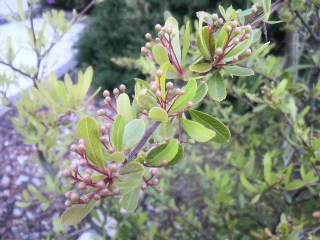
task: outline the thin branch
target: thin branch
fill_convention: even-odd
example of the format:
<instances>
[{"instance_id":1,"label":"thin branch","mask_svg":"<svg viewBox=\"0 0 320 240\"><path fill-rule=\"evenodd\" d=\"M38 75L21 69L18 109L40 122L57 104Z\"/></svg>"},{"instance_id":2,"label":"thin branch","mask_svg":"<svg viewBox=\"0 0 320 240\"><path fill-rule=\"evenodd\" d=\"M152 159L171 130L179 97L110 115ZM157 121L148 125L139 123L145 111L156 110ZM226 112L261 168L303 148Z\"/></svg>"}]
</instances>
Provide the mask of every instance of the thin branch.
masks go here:
<instances>
[{"instance_id":1,"label":"thin branch","mask_svg":"<svg viewBox=\"0 0 320 240\"><path fill-rule=\"evenodd\" d=\"M295 11L296 14L298 18L299 18L303 25L308 31L312 37L316 42L320 42L320 36L317 36L310 27L306 20L304 19L302 15L299 11Z\"/></svg>"},{"instance_id":2,"label":"thin branch","mask_svg":"<svg viewBox=\"0 0 320 240\"><path fill-rule=\"evenodd\" d=\"M30 78L33 82L34 78L34 77L29 74L26 73L19 69L15 67L11 64L1 61L0 60L0 64L4 65L10 68L16 72L17 72L24 76Z\"/></svg>"}]
</instances>

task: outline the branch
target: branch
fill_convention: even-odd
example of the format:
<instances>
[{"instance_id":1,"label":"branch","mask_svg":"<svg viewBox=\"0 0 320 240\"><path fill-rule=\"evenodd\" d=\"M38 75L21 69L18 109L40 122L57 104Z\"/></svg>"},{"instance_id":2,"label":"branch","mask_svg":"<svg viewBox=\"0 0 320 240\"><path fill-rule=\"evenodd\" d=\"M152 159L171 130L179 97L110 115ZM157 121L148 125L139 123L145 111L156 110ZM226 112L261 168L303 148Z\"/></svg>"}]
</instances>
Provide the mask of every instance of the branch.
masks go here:
<instances>
[{"instance_id":1,"label":"branch","mask_svg":"<svg viewBox=\"0 0 320 240\"><path fill-rule=\"evenodd\" d=\"M148 130L147 130L142 138L138 144L127 156L127 162L124 163L121 167L122 167L131 162L141 150L144 146L147 141L154 131L160 126L161 122L156 121Z\"/></svg>"},{"instance_id":2,"label":"branch","mask_svg":"<svg viewBox=\"0 0 320 240\"><path fill-rule=\"evenodd\" d=\"M16 72L17 72L24 76L29 78L33 81L34 81L34 77L29 74L26 73L10 64L2 61L0 61L0 64L4 65L10 68Z\"/></svg>"},{"instance_id":3,"label":"branch","mask_svg":"<svg viewBox=\"0 0 320 240\"><path fill-rule=\"evenodd\" d=\"M295 11L296 14L298 18L299 18L303 25L308 31L311 35L313 39L317 42L320 42L320 37L315 34L306 21L303 17L301 13L299 11Z\"/></svg>"}]
</instances>

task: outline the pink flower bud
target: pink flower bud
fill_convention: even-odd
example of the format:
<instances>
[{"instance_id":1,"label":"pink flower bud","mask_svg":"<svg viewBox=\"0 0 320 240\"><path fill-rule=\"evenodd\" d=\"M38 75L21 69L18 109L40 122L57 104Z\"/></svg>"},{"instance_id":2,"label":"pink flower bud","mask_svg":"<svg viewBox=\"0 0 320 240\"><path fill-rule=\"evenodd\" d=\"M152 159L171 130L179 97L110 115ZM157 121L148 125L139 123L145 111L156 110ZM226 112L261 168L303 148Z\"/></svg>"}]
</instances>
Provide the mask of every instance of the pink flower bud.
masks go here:
<instances>
[{"instance_id":1,"label":"pink flower bud","mask_svg":"<svg viewBox=\"0 0 320 240\"><path fill-rule=\"evenodd\" d=\"M68 191L70 192L66 192L65 195L65 197L68 199L70 199L72 192Z\"/></svg>"},{"instance_id":2,"label":"pink flower bud","mask_svg":"<svg viewBox=\"0 0 320 240\"><path fill-rule=\"evenodd\" d=\"M157 178L153 180L153 184L156 185L160 184L159 183L159 178L158 180Z\"/></svg>"},{"instance_id":3,"label":"pink flower bud","mask_svg":"<svg viewBox=\"0 0 320 240\"><path fill-rule=\"evenodd\" d=\"M247 33L246 35L245 33L245 37L246 39L250 39L251 38L251 34Z\"/></svg>"},{"instance_id":4,"label":"pink flower bud","mask_svg":"<svg viewBox=\"0 0 320 240\"><path fill-rule=\"evenodd\" d=\"M93 198L96 200L100 200L101 198L101 196L97 194L95 194Z\"/></svg>"},{"instance_id":5,"label":"pink flower bud","mask_svg":"<svg viewBox=\"0 0 320 240\"><path fill-rule=\"evenodd\" d=\"M80 159L79 162L80 166L84 167L87 166L87 160L85 159Z\"/></svg>"},{"instance_id":6,"label":"pink flower bud","mask_svg":"<svg viewBox=\"0 0 320 240\"><path fill-rule=\"evenodd\" d=\"M89 203L90 199L89 196L85 195L81 197L81 200L85 203Z\"/></svg>"},{"instance_id":7,"label":"pink flower bud","mask_svg":"<svg viewBox=\"0 0 320 240\"><path fill-rule=\"evenodd\" d=\"M227 25L225 29L227 32L231 32L232 30L232 26L228 25L228 27Z\"/></svg>"},{"instance_id":8,"label":"pink flower bud","mask_svg":"<svg viewBox=\"0 0 320 240\"><path fill-rule=\"evenodd\" d=\"M72 184L70 185L74 185L78 182L76 180L72 179L70 183Z\"/></svg>"},{"instance_id":9,"label":"pink flower bud","mask_svg":"<svg viewBox=\"0 0 320 240\"><path fill-rule=\"evenodd\" d=\"M176 32L172 32L171 36L172 36L173 39L176 35Z\"/></svg>"},{"instance_id":10,"label":"pink flower bud","mask_svg":"<svg viewBox=\"0 0 320 240\"><path fill-rule=\"evenodd\" d=\"M125 91L126 90L126 86L123 84L121 84L119 88L121 91Z\"/></svg>"},{"instance_id":11,"label":"pink flower bud","mask_svg":"<svg viewBox=\"0 0 320 240\"><path fill-rule=\"evenodd\" d=\"M90 183L91 181L91 175L90 174L87 174L83 175L83 176L82 180L86 183Z\"/></svg>"},{"instance_id":12,"label":"pink flower bud","mask_svg":"<svg viewBox=\"0 0 320 240\"><path fill-rule=\"evenodd\" d=\"M78 165L72 165L71 168L74 172L78 172Z\"/></svg>"},{"instance_id":13,"label":"pink flower bud","mask_svg":"<svg viewBox=\"0 0 320 240\"><path fill-rule=\"evenodd\" d=\"M217 56L221 56L223 53L223 49L219 47L217 48L216 48L215 52Z\"/></svg>"},{"instance_id":14,"label":"pink flower bud","mask_svg":"<svg viewBox=\"0 0 320 240\"><path fill-rule=\"evenodd\" d=\"M120 175L119 172L116 172L113 174L114 178L119 178Z\"/></svg>"},{"instance_id":15,"label":"pink flower bud","mask_svg":"<svg viewBox=\"0 0 320 240\"><path fill-rule=\"evenodd\" d=\"M239 38L234 38L233 41L234 44L239 44L240 40Z\"/></svg>"},{"instance_id":16,"label":"pink flower bud","mask_svg":"<svg viewBox=\"0 0 320 240\"><path fill-rule=\"evenodd\" d=\"M215 22L219 19L219 18L218 14L214 13L216 14L212 14L211 17L214 23Z\"/></svg>"},{"instance_id":17,"label":"pink flower bud","mask_svg":"<svg viewBox=\"0 0 320 240\"><path fill-rule=\"evenodd\" d=\"M112 163L108 165L108 170L109 168L110 172L114 173L118 171L118 165L114 163Z\"/></svg>"},{"instance_id":18,"label":"pink flower bud","mask_svg":"<svg viewBox=\"0 0 320 240\"><path fill-rule=\"evenodd\" d=\"M158 35L160 38L164 37L165 33L165 32L161 30L158 34Z\"/></svg>"},{"instance_id":19,"label":"pink flower bud","mask_svg":"<svg viewBox=\"0 0 320 240\"><path fill-rule=\"evenodd\" d=\"M106 104L110 104L112 101L111 97L107 96L104 101Z\"/></svg>"},{"instance_id":20,"label":"pink flower bud","mask_svg":"<svg viewBox=\"0 0 320 240\"><path fill-rule=\"evenodd\" d=\"M159 89L158 85L154 83L151 85L151 89L155 92Z\"/></svg>"},{"instance_id":21,"label":"pink flower bud","mask_svg":"<svg viewBox=\"0 0 320 240\"><path fill-rule=\"evenodd\" d=\"M113 153L117 150L113 147L110 147L109 150L110 153Z\"/></svg>"},{"instance_id":22,"label":"pink flower bud","mask_svg":"<svg viewBox=\"0 0 320 240\"><path fill-rule=\"evenodd\" d=\"M236 29L234 30L236 34L240 34L242 31L243 30L239 27L236 27L238 28L234 28Z\"/></svg>"},{"instance_id":23,"label":"pink flower bud","mask_svg":"<svg viewBox=\"0 0 320 240\"><path fill-rule=\"evenodd\" d=\"M160 31L162 27L160 24L156 24L158 25L155 25L155 30Z\"/></svg>"},{"instance_id":24,"label":"pink flower bud","mask_svg":"<svg viewBox=\"0 0 320 240\"><path fill-rule=\"evenodd\" d=\"M192 145L195 144L195 140L194 139L190 139L189 138L188 143Z\"/></svg>"},{"instance_id":25,"label":"pink flower bud","mask_svg":"<svg viewBox=\"0 0 320 240\"><path fill-rule=\"evenodd\" d=\"M110 92L108 90L104 90L103 95L105 97L110 96Z\"/></svg>"},{"instance_id":26,"label":"pink flower bud","mask_svg":"<svg viewBox=\"0 0 320 240\"><path fill-rule=\"evenodd\" d=\"M66 208L67 207L71 207L72 206L72 202L70 200L66 200L65 203Z\"/></svg>"},{"instance_id":27,"label":"pink flower bud","mask_svg":"<svg viewBox=\"0 0 320 240\"><path fill-rule=\"evenodd\" d=\"M113 91L114 96L115 95L118 95L120 92L118 88L115 88Z\"/></svg>"},{"instance_id":28,"label":"pink flower bud","mask_svg":"<svg viewBox=\"0 0 320 240\"><path fill-rule=\"evenodd\" d=\"M99 180L96 184L96 187L100 189L104 188L105 187L105 183L102 179L100 182Z\"/></svg>"},{"instance_id":29,"label":"pink flower bud","mask_svg":"<svg viewBox=\"0 0 320 240\"><path fill-rule=\"evenodd\" d=\"M105 125L107 129L111 129L112 128L112 124L110 123L108 123Z\"/></svg>"},{"instance_id":30,"label":"pink flower bud","mask_svg":"<svg viewBox=\"0 0 320 240\"><path fill-rule=\"evenodd\" d=\"M168 82L166 85L167 88L169 89L173 89L174 88L174 84L172 82Z\"/></svg>"},{"instance_id":31,"label":"pink flower bud","mask_svg":"<svg viewBox=\"0 0 320 240\"><path fill-rule=\"evenodd\" d=\"M187 107L190 108L193 106L193 102L191 101L187 103Z\"/></svg>"},{"instance_id":32,"label":"pink flower bud","mask_svg":"<svg viewBox=\"0 0 320 240\"><path fill-rule=\"evenodd\" d=\"M97 111L97 115L100 116L105 116L106 114L106 110L104 109L100 109Z\"/></svg>"},{"instance_id":33,"label":"pink flower bud","mask_svg":"<svg viewBox=\"0 0 320 240\"><path fill-rule=\"evenodd\" d=\"M77 152L78 150L78 146L74 144L73 143L70 147L70 150L74 152Z\"/></svg>"},{"instance_id":34,"label":"pink flower bud","mask_svg":"<svg viewBox=\"0 0 320 240\"><path fill-rule=\"evenodd\" d=\"M246 28L246 32L249 33L252 31L252 26L250 25L248 25L244 28Z\"/></svg>"},{"instance_id":35,"label":"pink flower bud","mask_svg":"<svg viewBox=\"0 0 320 240\"><path fill-rule=\"evenodd\" d=\"M155 95L156 95L159 99L162 95L161 91L156 91Z\"/></svg>"},{"instance_id":36,"label":"pink flower bud","mask_svg":"<svg viewBox=\"0 0 320 240\"><path fill-rule=\"evenodd\" d=\"M233 59L234 63L235 62L239 60L239 57L238 56L234 56Z\"/></svg>"},{"instance_id":37,"label":"pink flower bud","mask_svg":"<svg viewBox=\"0 0 320 240\"><path fill-rule=\"evenodd\" d=\"M86 146L82 144L79 144L78 147L78 151L81 153L85 153L86 149Z\"/></svg>"},{"instance_id":38,"label":"pink flower bud","mask_svg":"<svg viewBox=\"0 0 320 240\"><path fill-rule=\"evenodd\" d=\"M104 125L99 127L99 131L103 134L106 134L108 130L106 126Z\"/></svg>"},{"instance_id":39,"label":"pink flower bud","mask_svg":"<svg viewBox=\"0 0 320 240\"><path fill-rule=\"evenodd\" d=\"M102 143L106 143L107 139L107 137L106 136L102 136L101 135L100 140Z\"/></svg>"},{"instance_id":40,"label":"pink flower bud","mask_svg":"<svg viewBox=\"0 0 320 240\"><path fill-rule=\"evenodd\" d=\"M82 190L86 189L86 184L84 182L81 182L78 184L78 188Z\"/></svg>"},{"instance_id":41,"label":"pink flower bud","mask_svg":"<svg viewBox=\"0 0 320 240\"><path fill-rule=\"evenodd\" d=\"M164 166L168 165L168 161L164 160L162 163L163 167Z\"/></svg>"},{"instance_id":42,"label":"pink flower bud","mask_svg":"<svg viewBox=\"0 0 320 240\"><path fill-rule=\"evenodd\" d=\"M252 8L252 13L257 13L258 9L256 5L253 5Z\"/></svg>"},{"instance_id":43,"label":"pink flower bud","mask_svg":"<svg viewBox=\"0 0 320 240\"><path fill-rule=\"evenodd\" d=\"M70 198L72 202L76 202L80 200L80 197L78 193L74 192L73 192L70 197Z\"/></svg>"},{"instance_id":44,"label":"pink flower bud","mask_svg":"<svg viewBox=\"0 0 320 240\"><path fill-rule=\"evenodd\" d=\"M152 35L150 33L146 33L145 36L146 39L151 40L152 39Z\"/></svg>"},{"instance_id":45,"label":"pink flower bud","mask_svg":"<svg viewBox=\"0 0 320 240\"><path fill-rule=\"evenodd\" d=\"M93 174L93 170L91 168L87 168L84 172L89 175L91 176Z\"/></svg>"},{"instance_id":46,"label":"pink flower bud","mask_svg":"<svg viewBox=\"0 0 320 240\"><path fill-rule=\"evenodd\" d=\"M172 32L172 26L167 26L165 30L166 33L171 34Z\"/></svg>"},{"instance_id":47,"label":"pink flower bud","mask_svg":"<svg viewBox=\"0 0 320 240\"><path fill-rule=\"evenodd\" d=\"M180 95L181 93L181 89L179 88L178 87L175 91L175 92L176 95Z\"/></svg>"},{"instance_id":48,"label":"pink flower bud","mask_svg":"<svg viewBox=\"0 0 320 240\"><path fill-rule=\"evenodd\" d=\"M231 24L232 27L235 28L238 26L238 22L236 21L232 21Z\"/></svg>"},{"instance_id":49,"label":"pink flower bud","mask_svg":"<svg viewBox=\"0 0 320 240\"><path fill-rule=\"evenodd\" d=\"M185 95L186 93L187 92L183 89L182 90L181 88L180 95Z\"/></svg>"},{"instance_id":50,"label":"pink flower bud","mask_svg":"<svg viewBox=\"0 0 320 240\"><path fill-rule=\"evenodd\" d=\"M107 196L109 194L109 190L107 189L103 189L101 192L102 197L103 196Z\"/></svg>"},{"instance_id":51,"label":"pink flower bud","mask_svg":"<svg viewBox=\"0 0 320 240\"><path fill-rule=\"evenodd\" d=\"M224 20L221 18L218 19L218 24L220 25L224 23Z\"/></svg>"},{"instance_id":52,"label":"pink flower bud","mask_svg":"<svg viewBox=\"0 0 320 240\"><path fill-rule=\"evenodd\" d=\"M72 174L71 170L67 169L65 169L63 173L65 177L71 177L72 175Z\"/></svg>"},{"instance_id":53,"label":"pink flower bud","mask_svg":"<svg viewBox=\"0 0 320 240\"><path fill-rule=\"evenodd\" d=\"M85 139L79 139L79 144L86 145L86 143Z\"/></svg>"},{"instance_id":54,"label":"pink flower bud","mask_svg":"<svg viewBox=\"0 0 320 240\"><path fill-rule=\"evenodd\" d=\"M158 77L162 77L164 73L163 72L160 68L159 70L157 70L156 74Z\"/></svg>"},{"instance_id":55,"label":"pink flower bud","mask_svg":"<svg viewBox=\"0 0 320 240\"><path fill-rule=\"evenodd\" d=\"M122 191L118 188L115 188L113 191L113 192L115 195L119 195L121 192Z\"/></svg>"},{"instance_id":56,"label":"pink flower bud","mask_svg":"<svg viewBox=\"0 0 320 240\"><path fill-rule=\"evenodd\" d=\"M245 52L245 56L246 55L248 56L252 54L252 50L251 49L247 49Z\"/></svg>"},{"instance_id":57,"label":"pink flower bud","mask_svg":"<svg viewBox=\"0 0 320 240\"><path fill-rule=\"evenodd\" d=\"M152 169L151 172L152 176L158 176L159 172L158 170L154 169Z\"/></svg>"},{"instance_id":58,"label":"pink flower bud","mask_svg":"<svg viewBox=\"0 0 320 240\"><path fill-rule=\"evenodd\" d=\"M152 49L152 45L149 41L148 43L145 44L147 45L145 45L147 49L151 50Z\"/></svg>"},{"instance_id":59,"label":"pink flower bud","mask_svg":"<svg viewBox=\"0 0 320 240\"><path fill-rule=\"evenodd\" d=\"M141 52L143 55L147 55L148 53L148 51L146 47L141 47Z\"/></svg>"},{"instance_id":60,"label":"pink flower bud","mask_svg":"<svg viewBox=\"0 0 320 240\"><path fill-rule=\"evenodd\" d=\"M144 190L145 190L149 187L148 186L146 183L142 183L141 185L141 189Z\"/></svg>"}]
</instances>

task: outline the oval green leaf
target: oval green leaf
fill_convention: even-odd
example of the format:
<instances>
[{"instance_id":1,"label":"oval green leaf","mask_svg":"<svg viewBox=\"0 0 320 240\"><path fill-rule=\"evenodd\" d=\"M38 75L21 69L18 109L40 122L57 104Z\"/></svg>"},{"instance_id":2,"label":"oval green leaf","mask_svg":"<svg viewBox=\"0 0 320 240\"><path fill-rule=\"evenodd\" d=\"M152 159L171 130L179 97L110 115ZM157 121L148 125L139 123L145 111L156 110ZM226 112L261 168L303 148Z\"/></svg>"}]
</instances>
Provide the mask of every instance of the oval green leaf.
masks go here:
<instances>
[{"instance_id":1,"label":"oval green leaf","mask_svg":"<svg viewBox=\"0 0 320 240\"><path fill-rule=\"evenodd\" d=\"M184 89L186 93L178 98L171 110L171 112L178 112L183 110L187 107L187 103L191 101L194 97L197 90L197 83L195 79L190 79L187 84L183 89Z\"/></svg>"},{"instance_id":2,"label":"oval green leaf","mask_svg":"<svg viewBox=\"0 0 320 240\"><path fill-rule=\"evenodd\" d=\"M236 66L226 66L222 68L224 69L226 73L237 76L249 76L254 75L254 72L250 69L242 67Z\"/></svg>"},{"instance_id":3,"label":"oval green leaf","mask_svg":"<svg viewBox=\"0 0 320 240\"><path fill-rule=\"evenodd\" d=\"M140 186L139 186L132 191L126 194L122 197L121 203L120 203L122 208L129 212L133 212L137 207L139 202L140 196Z\"/></svg>"},{"instance_id":4,"label":"oval green leaf","mask_svg":"<svg viewBox=\"0 0 320 240\"><path fill-rule=\"evenodd\" d=\"M207 63L200 63L192 65L189 67L191 71L199 73L204 73L208 72L212 69L212 65Z\"/></svg>"},{"instance_id":5,"label":"oval green leaf","mask_svg":"<svg viewBox=\"0 0 320 240\"><path fill-rule=\"evenodd\" d=\"M182 120L182 124L184 129L190 137L196 141L201 142L206 142L215 137L216 133L210 129L209 129L205 127L201 124L197 122L189 120L183 119Z\"/></svg>"},{"instance_id":6,"label":"oval green leaf","mask_svg":"<svg viewBox=\"0 0 320 240\"><path fill-rule=\"evenodd\" d=\"M119 95L117 102L117 108L118 114L119 114L123 115L127 123L133 119L133 117L132 109L129 97L126 93L123 93Z\"/></svg>"},{"instance_id":7,"label":"oval green leaf","mask_svg":"<svg viewBox=\"0 0 320 240\"><path fill-rule=\"evenodd\" d=\"M166 48L161 44L157 44L152 48L152 52L154 57L156 61L159 65L162 65L169 61L168 53Z\"/></svg>"},{"instance_id":8,"label":"oval green leaf","mask_svg":"<svg viewBox=\"0 0 320 240\"><path fill-rule=\"evenodd\" d=\"M149 117L152 119L156 121L167 122L168 120L168 115L166 111L162 108L158 107L153 107L149 112Z\"/></svg>"},{"instance_id":9,"label":"oval green leaf","mask_svg":"<svg viewBox=\"0 0 320 240\"><path fill-rule=\"evenodd\" d=\"M208 87L206 82L202 81L201 81L198 87L194 97L191 101L192 101L194 105L200 103L207 94L208 90Z\"/></svg>"},{"instance_id":10,"label":"oval green leaf","mask_svg":"<svg viewBox=\"0 0 320 240\"><path fill-rule=\"evenodd\" d=\"M208 80L208 90L209 94L214 100L221 101L225 99L226 97L226 88L223 77L222 76L219 72L216 72L216 73L210 76Z\"/></svg>"},{"instance_id":11,"label":"oval green leaf","mask_svg":"<svg viewBox=\"0 0 320 240\"><path fill-rule=\"evenodd\" d=\"M136 119L131 121L126 125L124 135L124 149L129 149L135 146L136 146L143 136L145 132L145 124L143 120L141 119Z\"/></svg>"},{"instance_id":12,"label":"oval green leaf","mask_svg":"<svg viewBox=\"0 0 320 240\"><path fill-rule=\"evenodd\" d=\"M163 144L153 149L148 153L147 157L147 161L151 163L156 166L161 165L164 160L168 161L169 162L174 159L178 152L179 148L179 141L176 139L173 140L166 144Z\"/></svg>"},{"instance_id":13,"label":"oval green leaf","mask_svg":"<svg viewBox=\"0 0 320 240\"><path fill-rule=\"evenodd\" d=\"M126 125L126 121L123 115L119 114L115 119L112 130L112 142L117 151L121 151L123 150L124 140L124 133Z\"/></svg>"}]
</instances>

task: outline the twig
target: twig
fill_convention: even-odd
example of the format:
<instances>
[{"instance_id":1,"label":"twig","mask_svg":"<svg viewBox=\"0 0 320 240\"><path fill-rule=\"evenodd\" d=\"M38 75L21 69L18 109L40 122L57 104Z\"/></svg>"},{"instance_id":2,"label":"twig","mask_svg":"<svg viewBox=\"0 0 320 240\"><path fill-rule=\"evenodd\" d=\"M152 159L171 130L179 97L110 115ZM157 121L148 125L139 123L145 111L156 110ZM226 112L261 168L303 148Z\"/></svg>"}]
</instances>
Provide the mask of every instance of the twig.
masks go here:
<instances>
[{"instance_id":1,"label":"twig","mask_svg":"<svg viewBox=\"0 0 320 240\"><path fill-rule=\"evenodd\" d=\"M304 26L308 31L312 37L316 42L320 42L320 36L317 36L310 27L306 21L303 17L301 13L299 11L295 11L295 12L297 16L300 20Z\"/></svg>"},{"instance_id":2,"label":"twig","mask_svg":"<svg viewBox=\"0 0 320 240\"><path fill-rule=\"evenodd\" d=\"M15 67L11 64L1 61L0 60L0 64L4 65L10 68L16 72L17 72L24 76L30 78L33 82L34 78L35 77L33 77L29 74L26 73L19 69Z\"/></svg>"}]
</instances>

